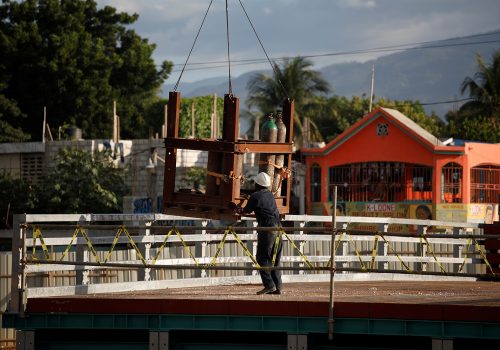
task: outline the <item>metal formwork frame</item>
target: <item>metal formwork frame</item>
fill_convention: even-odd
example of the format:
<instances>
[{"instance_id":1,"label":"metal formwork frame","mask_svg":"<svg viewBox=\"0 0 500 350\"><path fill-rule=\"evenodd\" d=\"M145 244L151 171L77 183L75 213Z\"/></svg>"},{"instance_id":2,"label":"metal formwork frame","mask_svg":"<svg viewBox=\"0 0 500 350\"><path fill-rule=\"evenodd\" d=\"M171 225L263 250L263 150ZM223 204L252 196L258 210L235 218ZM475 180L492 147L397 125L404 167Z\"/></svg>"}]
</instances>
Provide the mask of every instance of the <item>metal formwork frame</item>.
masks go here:
<instances>
[{"instance_id":1,"label":"metal formwork frame","mask_svg":"<svg viewBox=\"0 0 500 350\"><path fill-rule=\"evenodd\" d=\"M179 128L180 92L170 92L168 106L167 135L165 142L166 151L165 162L163 202L164 214L179 215L203 218L231 220L236 220L233 207L245 205L246 200L240 194L240 181L243 175L241 161L244 153L256 153L285 154L284 166L290 168L292 163L293 125L294 100L285 99L283 103L283 121L287 129L285 143L271 143L243 140L238 139L239 133L239 99L231 94L225 94L224 99L223 128L222 139L187 139L178 137ZM206 194L194 193L187 193L175 191L175 184L177 153L177 149L208 151L208 159L207 172L221 174L223 182L210 176L207 179ZM291 180L284 180L285 188L284 195L276 198L278 209L281 215L289 213L290 205Z\"/></svg>"}]
</instances>

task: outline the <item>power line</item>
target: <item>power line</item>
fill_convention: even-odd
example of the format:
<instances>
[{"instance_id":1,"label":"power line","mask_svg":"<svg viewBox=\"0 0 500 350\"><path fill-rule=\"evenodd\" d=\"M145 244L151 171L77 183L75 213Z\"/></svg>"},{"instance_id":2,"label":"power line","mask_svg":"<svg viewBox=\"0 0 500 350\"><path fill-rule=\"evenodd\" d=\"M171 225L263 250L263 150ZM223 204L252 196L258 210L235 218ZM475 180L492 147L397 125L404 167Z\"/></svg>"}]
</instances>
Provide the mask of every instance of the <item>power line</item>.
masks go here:
<instances>
[{"instance_id":1,"label":"power line","mask_svg":"<svg viewBox=\"0 0 500 350\"><path fill-rule=\"evenodd\" d=\"M445 104L458 103L473 100L472 98L464 98L462 99L458 99L442 101L422 103L418 101L406 102L408 101L398 101L394 104L390 105L385 106L387 107L393 107L395 108L405 106L423 106L438 105Z\"/></svg>"},{"instance_id":2,"label":"power line","mask_svg":"<svg viewBox=\"0 0 500 350\"><path fill-rule=\"evenodd\" d=\"M500 31L490 33L473 35L455 39L447 39L415 43L401 44L397 45L374 48L335 52L311 55L299 55L300 57L307 58L314 58L340 56L364 54L387 52L393 52L411 50L420 50L440 48L476 45L498 43L500 42L500 40L490 40L476 41L461 43L453 43L432 45L443 41L458 40L466 38L486 36L500 33ZM215 69L218 68L226 67L227 61L223 60L221 61L194 62L187 64L194 68L188 68L185 70ZM266 63L267 59L258 59L248 59L232 60L232 65L250 65ZM281 61L293 58L290 56L273 58L274 61ZM180 70L173 70L173 72L177 72ZM181 64L173 64L175 66Z\"/></svg>"},{"instance_id":3,"label":"power line","mask_svg":"<svg viewBox=\"0 0 500 350\"><path fill-rule=\"evenodd\" d=\"M468 101L473 99L471 98L462 98L464 99L459 99L436 102L420 103L419 104L423 106L432 105L446 104L462 102Z\"/></svg>"}]
</instances>

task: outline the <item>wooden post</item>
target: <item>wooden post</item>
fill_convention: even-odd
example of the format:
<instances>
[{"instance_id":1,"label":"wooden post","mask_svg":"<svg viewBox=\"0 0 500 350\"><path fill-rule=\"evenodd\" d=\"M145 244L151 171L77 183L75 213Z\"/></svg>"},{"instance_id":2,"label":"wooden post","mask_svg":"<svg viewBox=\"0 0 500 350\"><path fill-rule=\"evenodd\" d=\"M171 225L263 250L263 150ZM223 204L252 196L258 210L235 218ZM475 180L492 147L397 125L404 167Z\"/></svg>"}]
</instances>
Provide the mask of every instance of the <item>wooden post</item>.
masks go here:
<instances>
[{"instance_id":1,"label":"wooden post","mask_svg":"<svg viewBox=\"0 0 500 350\"><path fill-rule=\"evenodd\" d=\"M239 132L239 99L232 95L226 94L224 98L223 130L223 140L227 142L235 142L238 140ZM225 153L223 156L223 166L222 168L223 174L230 176L230 172L233 171L233 176L237 177L241 175L241 169L238 165L242 154L230 153ZM222 200L224 205L232 201L232 199L240 196L240 180L230 177L227 183L222 183Z\"/></svg>"},{"instance_id":2,"label":"wooden post","mask_svg":"<svg viewBox=\"0 0 500 350\"><path fill-rule=\"evenodd\" d=\"M175 148L167 147L165 155L164 188L163 192L164 204L172 201L175 188L176 162L176 155L177 149ZM168 111L167 138L178 138L179 120L180 100L181 94L178 92L169 92ZM164 208L166 208L165 204Z\"/></svg>"}]
</instances>

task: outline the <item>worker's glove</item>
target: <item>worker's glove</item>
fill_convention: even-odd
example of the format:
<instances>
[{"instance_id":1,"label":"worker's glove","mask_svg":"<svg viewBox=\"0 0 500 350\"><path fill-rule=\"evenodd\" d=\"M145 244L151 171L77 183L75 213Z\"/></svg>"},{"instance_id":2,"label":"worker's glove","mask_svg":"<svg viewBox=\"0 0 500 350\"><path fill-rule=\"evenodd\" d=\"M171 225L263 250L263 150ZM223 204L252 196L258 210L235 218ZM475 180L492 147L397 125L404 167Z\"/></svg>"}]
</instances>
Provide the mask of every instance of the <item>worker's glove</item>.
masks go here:
<instances>
[{"instance_id":1,"label":"worker's glove","mask_svg":"<svg viewBox=\"0 0 500 350\"><path fill-rule=\"evenodd\" d=\"M235 213L240 215L243 214L243 208L239 207L236 207L234 210Z\"/></svg>"}]
</instances>

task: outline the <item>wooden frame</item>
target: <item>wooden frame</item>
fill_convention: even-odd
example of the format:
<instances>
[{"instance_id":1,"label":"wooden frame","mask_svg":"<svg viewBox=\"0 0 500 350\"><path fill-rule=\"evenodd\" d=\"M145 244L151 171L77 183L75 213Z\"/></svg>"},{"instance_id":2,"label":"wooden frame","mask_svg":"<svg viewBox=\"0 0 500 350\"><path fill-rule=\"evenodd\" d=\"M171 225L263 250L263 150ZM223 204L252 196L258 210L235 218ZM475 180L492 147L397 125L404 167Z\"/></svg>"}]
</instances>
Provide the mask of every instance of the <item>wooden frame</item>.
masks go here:
<instances>
[{"instance_id":1,"label":"wooden frame","mask_svg":"<svg viewBox=\"0 0 500 350\"><path fill-rule=\"evenodd\" d=\"M285 154L284 166L290 169L292 160L293 132L293 120L294 104L293 100L284 100L283 105L283 121L287 129L287 133L285 143L266 143L257 141L239 140L239 99L233 95L225 94L224 99L224 105L222 139L187 139L178 137L180 101L181 94L177 92L170 92L168 106L167 136L164 141L166 149L163 197L163 210L165 214L233 221L238 218L234 213L234 206L244 206L246 201L240 193L240 179L242 175L242 158L244 153L260 153ZM212 176L207 176L206 194L175 192L175 184L177 149L184 149L208 151L208 157L207 172L225 175L224 181ZM289 214L291 183L290 179L283 179L284 195L276 198L278 208L281 214Z\"/></svg>"}]
</instances>

